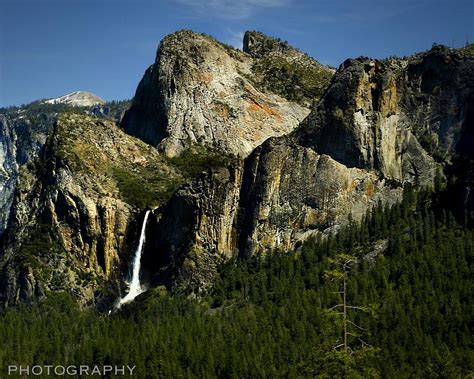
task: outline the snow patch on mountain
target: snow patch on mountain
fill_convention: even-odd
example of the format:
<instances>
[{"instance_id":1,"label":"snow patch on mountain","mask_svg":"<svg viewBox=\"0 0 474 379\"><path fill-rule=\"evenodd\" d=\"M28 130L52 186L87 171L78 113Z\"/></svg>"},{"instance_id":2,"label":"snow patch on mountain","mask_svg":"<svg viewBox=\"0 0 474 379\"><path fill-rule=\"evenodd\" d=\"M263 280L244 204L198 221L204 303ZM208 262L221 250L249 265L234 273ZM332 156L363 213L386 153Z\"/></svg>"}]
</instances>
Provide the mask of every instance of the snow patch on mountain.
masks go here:
<instances>
[{"instance_id":1,"label":"snow patch on mountain","mask_svg":"<svg viewBox=\"0 0 474 379\"><path fill-rule=\"evenodd\" d=\"M87 106L91 106L99 104L103 104L106 102L99 97L89 92L83 91L76 91L69 94L60 97L47 100L43 103L54 104L67 104L73 106L80 107Z\"/></svg>"}]
</instances>

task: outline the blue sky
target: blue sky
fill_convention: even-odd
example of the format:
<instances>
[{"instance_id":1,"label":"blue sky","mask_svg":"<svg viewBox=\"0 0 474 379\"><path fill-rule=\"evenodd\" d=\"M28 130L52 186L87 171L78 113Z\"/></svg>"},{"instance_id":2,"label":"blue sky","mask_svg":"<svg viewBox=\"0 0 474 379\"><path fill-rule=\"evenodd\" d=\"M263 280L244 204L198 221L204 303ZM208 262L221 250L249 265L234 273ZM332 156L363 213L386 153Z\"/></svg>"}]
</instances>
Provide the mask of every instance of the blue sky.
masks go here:
<instances>
[{"instance_id":1,"label":"blue sky","mask_svg":"<svg viewBox=\"0 0 474 379\"><path fill-rule=\"evenodd\" d=\"M224 42L240 46L244 30L259 30L287 41L324 63L337 66L346 58L363 55L378 58L394 55L401 56L428 49L435 42L457 47L464 45L467 39L474 43L474 0L198 0L0 0L0 106L17 105L38 99L58 96L77 90L88 90L107 100L131 98L144 71L155 59L156 49L163 36L176 30L186 28L209 34Z\"/></svg>"}]
</instances>

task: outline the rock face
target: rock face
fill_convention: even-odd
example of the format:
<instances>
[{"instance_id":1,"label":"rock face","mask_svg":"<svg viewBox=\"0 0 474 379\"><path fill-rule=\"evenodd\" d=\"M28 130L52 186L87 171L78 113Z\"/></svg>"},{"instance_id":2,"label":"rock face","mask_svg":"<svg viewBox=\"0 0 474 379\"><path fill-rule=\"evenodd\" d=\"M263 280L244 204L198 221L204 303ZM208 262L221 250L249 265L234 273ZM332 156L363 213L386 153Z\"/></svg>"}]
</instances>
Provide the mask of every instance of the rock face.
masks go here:
<instances>
[{"instance_id":1,"label":"rock face","mask_svg":"<svg viewBox=\"0 0 474 379\"><path fill-rule=\"evenodd\" d=\"M428 184L442 163L450 163L454 155L462 149L463 134L468 132L472 126L468 121L472 114L472 88L474 84L472 58L446 48L438 47L427 53L418 55L408 60L396 60L376 61L368 59L347 60L338 72L331 87L316 111L304 122L297 133L299 141L304 145L313 147L318 152L330 155L335 159L348 166L375 170L383 177L400 183L411 182L418 184ZM468 145L473 143L467 138Z\"/></svg>"},{"instance_id":2,"label":"rock face","mask_svg":"<svg viewBox=\"0 0 474 379\"><path fill-rule=\"evenodd\" d=\"M284 251L293 250L296 242L306 239L311 234L345 223L350 215L356 220L360 220L367 210L380 201L390 204L397 200L401 194L401 188L391 188L372 171L355 168L349 168L327 155L320 155L315 150L299 145L290 137L270 140L252 154L246 163L245 174L241 192L240 209L241 216L240 253L248 256L256 254L266 254L276 250Z\"/></svg>"},{"instance_id":3,"label":"rock face","mask_svg":"<svg viewBox=\"0 0 474 379\"><path fill-rule=\"evenodd\" d=\"M253 84L252 66L254 61L251 56L221 44L209 37L188 31L181 31L165 38L160 45L155 63L148 69L139 85L131 108L127 113L122 123L124 130L157 147L168 156L176 156L189 147L197 144L217 148L238 156L245 157L257 146L269 137L282 135L292 131L309 112L305 107L290 101L269 91L258 91Z\"/></svg>"},{"instance_id":4,"label":"rock face","mask_svg":"<svg viewBox=\"0 0 474 379\"><path fill-rule=\"evenodd\" d=\"M0 148L0 163L1 167L0 176L0 234L3 234L7 224L10 213L11 204L12 204L16 178L18 166L15 158L16 154L15 135L13 130L10 126L5 116L0 115L0 139L1 143Z\"/></svg>"},{"instance_id":5,"label":"rock face","mask_svg":"<svg viewBox=\"0 0 474 379\"><path fill-rule=\"evenodd\" d=\"M144 266L152 284L165 284L175 290L181 290L197 292L210 286L219 264L235 256L238 250L237 241L238 231L237 227L238 205L243 171L240 164L230 164L229 166L212 169L202 174L197 178L177 191L166 205L156 210L157 221L150 229L150 239L144 255Z\"/></svg>"},{"instance_id":6,"label":"rock face","mask_svg":"<svg viewBox=\"0 0 474 379\"><path fill-rule=\"evenodd\" d=\"M71 107L65 103L47 104L40 102L35 102L19 108L6 108L0 109L0 235L2 235L7 225L16 186L19 171L22 166L38 158L39 154L45 143L48 135L54 126L58 112L66 110ZM126 100L98 105L88 109L84 109L85 113L94 114L102 118L120 120L122 112L131 105Z\"/></svg>"},{"instance_id":7,"label":"rock face","mask_svg":"<svg viewBox=\"0 0 474 379\"><path fill-rule=\"evenodd\" d=\"M331 85L318 105L306 120L288 137L268 140L247 159L241 201L244 214L240 251L249 254L275 249L280 245L285 249L291 248L292 244L308 232L339 224L350 214L358 220L370 206L380 201L390 203L399 198L403 184L429 185L456 156L472 154L472 103L472 90L474 86L474 61L472 57L444 48L437 48L407 60L376 61L364 58L346 61L339 69ZM426 134L432 137L434 143L426 144Z\"/></svg>"},{"instance_id":8,"label":"rock face","mask_svg":"<svg viewBox=\"0 0 474 379\"><path fill-rule=\"evenodd\" d=\"M11 206L13 201L19 169L21 165L37 157L46 140L47 133L52 127L54 120L51 115L45 114L37 115L36 119L31 119L25 116L21 110L12 114L0 114L0 236L3 235L9 219Z\"/></svg>"}]
</instances>

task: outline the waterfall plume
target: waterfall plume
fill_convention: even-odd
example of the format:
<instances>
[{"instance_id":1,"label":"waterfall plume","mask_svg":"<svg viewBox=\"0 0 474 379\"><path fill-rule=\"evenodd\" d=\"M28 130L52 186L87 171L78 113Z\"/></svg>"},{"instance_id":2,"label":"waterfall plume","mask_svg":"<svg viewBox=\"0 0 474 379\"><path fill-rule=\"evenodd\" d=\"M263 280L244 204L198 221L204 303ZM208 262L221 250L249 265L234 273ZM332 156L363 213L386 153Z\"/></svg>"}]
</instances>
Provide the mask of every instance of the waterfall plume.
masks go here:
<instances>
[{"instance_id":1,"label":"waterfall plume","mask_svg":"<svg viewBox=\"0 0 474 379\"><path fill-rule=\"evenodd\" d=\"M140 277L141 257L145 241L146 227L149 215L151 211L149 209L145 214L141 230L138 247L137 247L132 263L132 277L129 283L129 288L127 293L124 297L120 299L117 305L118 309L122 305L131 301L145 290L140 282Z\"/></svg>"}]
</instances>

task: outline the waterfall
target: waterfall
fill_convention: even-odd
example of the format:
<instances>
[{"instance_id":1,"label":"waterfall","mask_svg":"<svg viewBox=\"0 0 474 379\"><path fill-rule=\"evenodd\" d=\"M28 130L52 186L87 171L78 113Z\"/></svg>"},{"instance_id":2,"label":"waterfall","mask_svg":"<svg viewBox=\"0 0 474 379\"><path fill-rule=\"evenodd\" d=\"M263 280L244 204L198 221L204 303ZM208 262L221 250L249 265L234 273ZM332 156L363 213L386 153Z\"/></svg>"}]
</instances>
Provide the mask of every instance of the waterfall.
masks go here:
<instances>
[{"instance_id":1,"label":"waterfall","mask_svg":"<svg viewBox=\"0 0 474 379\"><path fill-rule=\"evenodd\" d=\"M145 240L146 228L147 221L151 210L148 210L145 215L142 226L140 236L138 247L137 247L132 264L132 277L129 283L129 288L128 292L124 297L120 299L117 305L118 309L122 305L131 301L145 290L140 283L140 277L141 257Z\"/></svg>"}]
</instances>

